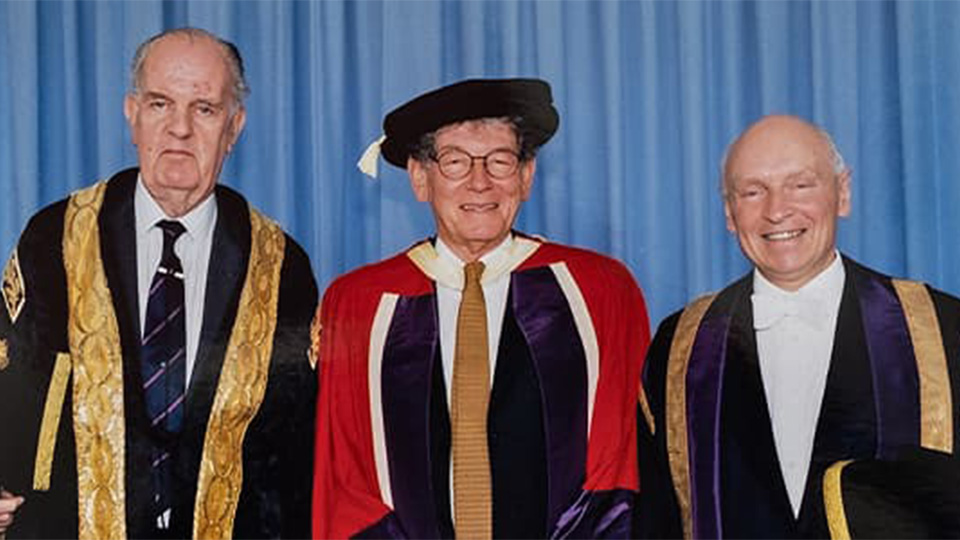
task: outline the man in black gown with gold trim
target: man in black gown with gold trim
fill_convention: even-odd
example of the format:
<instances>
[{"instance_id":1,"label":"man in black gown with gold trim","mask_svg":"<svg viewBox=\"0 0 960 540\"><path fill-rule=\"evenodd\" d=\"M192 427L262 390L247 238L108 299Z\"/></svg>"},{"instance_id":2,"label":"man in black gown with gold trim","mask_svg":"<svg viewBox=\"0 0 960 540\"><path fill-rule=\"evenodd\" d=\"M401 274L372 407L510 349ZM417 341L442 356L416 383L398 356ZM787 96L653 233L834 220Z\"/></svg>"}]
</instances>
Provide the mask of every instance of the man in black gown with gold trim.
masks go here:
<instances>
[{"instance_id":1,"label":"man in black gown with gold trim","mask_svg":"<svg viewBox=\"0 0 960 540\"><path fill-rule=\"evenodd\" d=\"M133 89L123 105L138 152L139 169L128 169L42 210L31 219L4 270L0 324L0 485L0 532L25 537L308 537L316 379L307 355L310 325L318 294L307 255L280 227L252 208L237 192L217 184L222 165L241 132L245 121L243 65L236 47L200 29L179 29L160 34L141 45L133 62ZM156 326L158 334L179 323L172 339L176 350L152 373L143 361L151 337L144 332L162 278L179 280L179 304ZM172 389L156 415L146 395L158 379ZM165 235L169 227L178 230L169 246Z\"/></svg>"}]
</instances>

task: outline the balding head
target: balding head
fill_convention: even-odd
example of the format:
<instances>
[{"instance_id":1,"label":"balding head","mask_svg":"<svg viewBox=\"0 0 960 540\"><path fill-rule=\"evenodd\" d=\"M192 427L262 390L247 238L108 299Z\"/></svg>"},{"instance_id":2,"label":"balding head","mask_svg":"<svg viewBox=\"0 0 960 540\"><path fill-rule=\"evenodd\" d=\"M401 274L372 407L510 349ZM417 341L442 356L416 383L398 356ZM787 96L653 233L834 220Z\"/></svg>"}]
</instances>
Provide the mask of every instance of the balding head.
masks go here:
<instances>
[{"instance_id":1,"label":"balding head","mask_svg":"<svg viewBox=\"0 0 960 540\"><path fill-rule=\"evenodd\" d=\"M797 290L826 269L835 258L837 218L848 215L850 208L849 173L830 137L823 130L799 118L790 116L768 116L749 127L728 149L723 168L724 200L727 228L737 234L742 251L768 280L785 290Z\"/></svg>"},{"instance_id":2,"label":"balding head","mask_svg":"<svg viewBox=\"0 0 960 540\"><path fill-rule=\"evenodd\" d=\"M765 145L793 144L805 147L809 151L814 152L823 157L837 175L846 170L845 161L828 132L817 126L799 117L788 115L770 115L764 117L750 126L728 146L721 162L721 189L724 197L728 195L729 165L744 148L750 153L763 153L766 149Z\"/></svg>"}]
</instances>

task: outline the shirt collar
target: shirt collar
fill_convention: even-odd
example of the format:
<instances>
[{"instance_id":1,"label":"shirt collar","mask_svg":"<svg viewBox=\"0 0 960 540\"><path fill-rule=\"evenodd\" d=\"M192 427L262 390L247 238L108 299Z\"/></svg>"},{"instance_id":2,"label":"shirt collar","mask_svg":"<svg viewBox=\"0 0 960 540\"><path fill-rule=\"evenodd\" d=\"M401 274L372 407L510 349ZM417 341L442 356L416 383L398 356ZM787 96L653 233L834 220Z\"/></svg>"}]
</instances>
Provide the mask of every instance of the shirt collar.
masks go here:
<instances>
[{"instance_id":1,"label":"shirt collar","mask_svg":"<svg viewBox=\"0 0 960 540\"><path fill-rule=\"evenodd\" d=\"M495 266L506 258L513 243L513 234L508 234L504 240L492 250L482 256L479 260L484 263L485 267L491 267ZM438 236L436 239L436 249L440 258L446 262L462 268L465 264Z\"/></svg>"},{"instance_id":2,"label":"shirt collar","mask_svg":"<svg viewBox=\"0 0 960 540\"><path fill-rule=\"evenodd\" d=\"M834 250L835 257L829 266L811 280L796 291L787 291L770 282L759 270L754 269L754 294L776 296L784 298L807 298L824 301L841 296L845 277L845 273L841 257L838 251Z\"/></svg>"},{"instance_id":3,"label":"shirt collar","mask_svg":"<svg viewBox=\"0 0 960 540\"><path fill-rule=\"evenodd\" d=\"M443 246L438 237L436 246L431 241L424 241L411 248L405 255L425 274L443 286L458 290L462 289L464 278L462 268L463 262L450 251L448 246ZM531 239L510 235L502 244L482 258L486 266L481 281L482 285L491 283L513 271L537 251L542 243ZM446 249L447 255L442 256L437 251Z\"/></svg>"},{"instance_id":4,"label":"shirt collar","mask_svg":"<svg viewBox=\"0 0 960 540\"><path fill-rule=\"evenodd\" d=\"M134 196L135 220L136 232L138 236L144 236L159 221L165 219L174 219L167 216L159 205L149 193L142 178L139 174ZM211 230L216 221L217 213L216 196L214 191L207 198L186 214L175 219L183 224L187 235L192 239L199 238Z\"/></svg>"}]
</instances>

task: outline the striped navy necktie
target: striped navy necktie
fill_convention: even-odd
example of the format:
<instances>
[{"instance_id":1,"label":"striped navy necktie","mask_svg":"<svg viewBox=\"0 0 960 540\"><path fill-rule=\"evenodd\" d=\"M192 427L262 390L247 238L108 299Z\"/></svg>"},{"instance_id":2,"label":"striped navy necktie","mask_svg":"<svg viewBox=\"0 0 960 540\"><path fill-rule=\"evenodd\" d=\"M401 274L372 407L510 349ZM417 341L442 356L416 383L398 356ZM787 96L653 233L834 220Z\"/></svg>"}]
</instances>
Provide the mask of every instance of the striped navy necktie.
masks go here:
<instances>
[{"instance_id":1,"label":"striped navy necktie","mask_svg":"<svg viewBox=\"0 0 960 540\"><path fill-rule=\"evenodd\" d=\"M151 456L151 472L154 489L152 502L158 529L168 529L173 495L173 463L171 453L175 439L181 428L183 415L186 377L186 337L183 265L173 249L176 241L185 231L184 225L176 221L162 220L156 224L163 231L163 249L161 259L148 294L147 309L141 346L141 371L146 412L152 429L162 436L155 440Z\"/></svg>"},{"instance_id":2,"label":"striped navy necktie","mask_svg":"<svg viewBox=\"0 0 960 540\"><path fill-rule=\"evenodd\" d=\"M174 244L186 230L180 222L164 220L156 224L163 232L163 249L161 259L149 291L141 350L141 364L144 394L149 419L152 426L173 433L178 432L182 421L186 373L186 337L183 272L180 258L174 253Z\"/></svg>"}]
</instances>

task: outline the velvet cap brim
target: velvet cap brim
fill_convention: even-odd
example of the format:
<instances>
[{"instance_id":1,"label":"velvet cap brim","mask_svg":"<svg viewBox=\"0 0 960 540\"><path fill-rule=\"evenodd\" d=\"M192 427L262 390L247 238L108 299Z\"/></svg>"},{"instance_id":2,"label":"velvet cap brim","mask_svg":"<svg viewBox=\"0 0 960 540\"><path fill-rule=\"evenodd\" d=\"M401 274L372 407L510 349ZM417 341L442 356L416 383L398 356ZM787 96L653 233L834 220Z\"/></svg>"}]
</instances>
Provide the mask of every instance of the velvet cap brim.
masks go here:
<instances>
[{"instance_id":1,"label":"velvet cap brim","mask_svg":"<svg viewBox=\"0 0 960 540\"><path fill-rule=\"evenodd\" d=\"M484 118L516 117L520 119L520 128L527 144L538 147L548 141L556 131L559 123L559 116L553 105L551 90L549 84L540 79L472 79L455 83L423 94L396 108L385 117L383 126L386 139L381 143L381 152L386 161L398 167L405 168L410 154L423 136L450 124Z\"/></svg>"}]
</instances>

